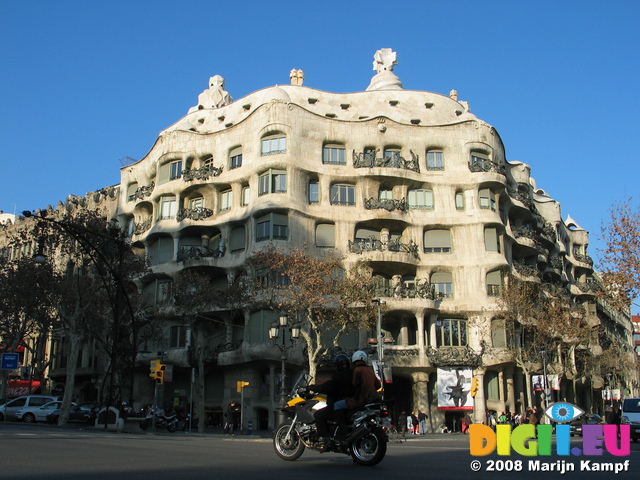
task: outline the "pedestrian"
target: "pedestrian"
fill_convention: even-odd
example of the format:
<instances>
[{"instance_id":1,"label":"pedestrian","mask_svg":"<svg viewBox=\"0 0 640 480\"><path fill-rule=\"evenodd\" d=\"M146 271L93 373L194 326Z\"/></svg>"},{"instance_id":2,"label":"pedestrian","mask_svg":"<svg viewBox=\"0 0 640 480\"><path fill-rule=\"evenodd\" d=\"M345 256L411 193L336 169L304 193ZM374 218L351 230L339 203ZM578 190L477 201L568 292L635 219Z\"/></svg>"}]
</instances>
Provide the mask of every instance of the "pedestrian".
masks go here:
<instances>
[{"instance_id":1,"label":"pedestrian","mask_svg":"<svg viewBox=\"0 0 640 480\"><path fill-rule=\"evenodd\" d=\"M414 413L411 415L413 431L414 435L418 435L419 433L419 420L416 413Z\"/></svg>"},{"instance_id":2,"label":"pedestrian","mask_svg":"<svg viewBox=\"0 0 640 480\"><path fill-rule=\"evenodd\" d=\"M408 413L406 419L406 428L407 430L410 434L413 433L413 415L410 413Z\"/></svg>"},{"instance_id":3,"label":"pedestrian","mask_svg":"<svg viewBox=\"0 0 640 480\"><path fill-rule=\"evenodd\" d=\"M224 432L229 435L233 435L234 431L237 427L239 416L240 409L238 405L234 400L228 406L224 414L225 419Z\"/></svg>"},{"instance_id":4,"label":"pedestrian","mask_svg":"<svg viewBox=\"0 0 640 480\"><path fill-rule=\"evenodd\" d=\"M534 408L530 410L530 412L528 416L528 423L533 425L537 427L539 420L536 414L537 412L537 407L534 407Z\"/></svg>"},{"instance_id":5,"label":"pedestrian","mask_svg":"<svg viewBox=\"0 0 640 480\"><path fill-rule=\"evenodd\" d=\"M462 420L462 433L466 435L469 431L469 427L472 423L472 420L469 414L470 413L465 413L465 414Z\"/></svg>"},{"instance_id":6,"label":"pedestrian","mask_svg":"<svg viewBox=\"0 0 640 480\"><path fill-rule=\"evenodd\" d=\"M398 422L397 423L403 437L407 436L406 435L407 425L407 416L406 411L402 411L398 418Z\"/></svg>"},{"instance_id":7,"label":"pedestrian","mask_svg":"<svg viewBox=\"0 0 640 480\"><path fill-rule=\"evenodd\" d=\"M418 412L418 416L420 432L421 436L426 434L426 420L428 419L428 415L420 410Z\"/></svg>"}]
</instances>

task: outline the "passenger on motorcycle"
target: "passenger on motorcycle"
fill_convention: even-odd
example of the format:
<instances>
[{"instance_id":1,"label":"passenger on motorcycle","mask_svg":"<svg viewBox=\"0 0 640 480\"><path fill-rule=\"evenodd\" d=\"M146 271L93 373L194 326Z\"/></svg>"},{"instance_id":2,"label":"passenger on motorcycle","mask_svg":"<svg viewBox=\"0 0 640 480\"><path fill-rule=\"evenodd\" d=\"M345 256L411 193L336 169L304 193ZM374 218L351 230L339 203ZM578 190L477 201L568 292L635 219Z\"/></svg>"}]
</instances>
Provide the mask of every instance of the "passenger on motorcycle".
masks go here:
<instances>
[{"instance_id":1,"label":"passenger on motorcycle","mask_svg":"<svg viewBox=\"0 0 640 480\"><path fill-rule=\"evenodd\" d=\"M336 371L328 381L322 384L308 386L307 390L315 392L327 394L327 406L315 412L314 417L316 421L318 435L321 439L322 445L321 451L326 451L330 444L330 435L327 422L330 418L335 418L334 403L343 399L353 394L352 381L352 373L350 367L350 360L348 356L343 354L339 354L334 359L334 366Z\"/></svg>"},{"instance_id":2,"label":"passenger on motorcycle","mask_svg":"<svg viewBox=\"0 0 640 480\"><path fill-rule=\"evenodd\" d=\"M337 401L334 405L336 419L341 429L346 423L346 418L347 410L355 410L369 403L377 402L383 400L377 390L381 388L381 384L372 369L367 366L368 355L363 351L356 351L352 357L352 368L353 370L351 380L353 391L353 395L348 396L343 400Z\"/></svg>"}]
</instances>

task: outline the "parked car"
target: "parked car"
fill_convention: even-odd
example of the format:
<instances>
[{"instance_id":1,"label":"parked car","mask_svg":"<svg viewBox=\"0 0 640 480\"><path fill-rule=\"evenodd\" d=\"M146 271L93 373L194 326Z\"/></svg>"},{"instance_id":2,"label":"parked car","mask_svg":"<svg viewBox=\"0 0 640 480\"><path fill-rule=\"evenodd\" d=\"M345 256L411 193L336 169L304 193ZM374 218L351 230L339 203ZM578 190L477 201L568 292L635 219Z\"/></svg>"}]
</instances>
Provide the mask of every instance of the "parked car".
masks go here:
<instances>
[{"instance_id":1,"label":"parked car","mask_svg":"<svg viewBox=\"0 0 640 480\"><path fill-rule=\"evenodd\" d=\"M579 418L575 420L570 423L570 436L578 435L582 437L582 426L585 424L593 425L605 423L604 419L598 414L591 414L587 415L583 415Z\"/></svg>"},{"instance_id":2,"label":"parked car","mask_svg":"<svg viewBox=\"0 0 640 480\"><path fill-rule=\"evenodd\" d=\"M14 419L17 421L22 421L26 423L32 423L40 421L42 422L46 421L46 418L49 413L61 407L62 401L57 400L40 406L24 407L18 410L14 414Z\"/></svg>"},{"instance_id":3,"label":"parked car","mask_svg":"<svg viewBox=\"0 0 640 480\"><path fill-rule=\"evenodd\" d=\"M16 412L21 409L31 407L40 407L47 403L54 401L59 398L55 396L37 395L27 395L29 396L24 396L11 400L4 404L0 405L0 421L9 420L13 420Z\"/></svg>"},{"instance_id":4,"label":"parked car","mask_svg":"<svg viewBox=\"0 0 640 480\"><path fill-rule=\"evenodd\" d=\"M87 409L83 409L80 405L71 405L69 411L69 415L68 422L76 422L89 423L91 418L91 411ZM46 416L46 422L52 424L57 423L60 416L60 407L49 412Z\"/></svg>"}]
</instances>

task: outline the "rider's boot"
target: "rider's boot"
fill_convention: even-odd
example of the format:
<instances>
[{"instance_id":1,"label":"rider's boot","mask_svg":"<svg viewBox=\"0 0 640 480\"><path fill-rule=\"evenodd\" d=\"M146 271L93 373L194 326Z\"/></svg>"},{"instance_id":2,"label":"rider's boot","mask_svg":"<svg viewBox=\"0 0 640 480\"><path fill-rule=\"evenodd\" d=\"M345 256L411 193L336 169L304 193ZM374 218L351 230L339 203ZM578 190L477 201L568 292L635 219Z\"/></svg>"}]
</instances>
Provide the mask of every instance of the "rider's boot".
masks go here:
<instances>
[{"instance_id":1,"label":"rider's boot","mask_svg":"<svg viewBox=\"0 0 640 480\"><path fill-rule=\"evenodd\" d=\"M329 437L321 437L320 440L320 445L319 452L322 453L326 452L330 449L331 443L331 438Z\"/></svg>"}]
</instances>

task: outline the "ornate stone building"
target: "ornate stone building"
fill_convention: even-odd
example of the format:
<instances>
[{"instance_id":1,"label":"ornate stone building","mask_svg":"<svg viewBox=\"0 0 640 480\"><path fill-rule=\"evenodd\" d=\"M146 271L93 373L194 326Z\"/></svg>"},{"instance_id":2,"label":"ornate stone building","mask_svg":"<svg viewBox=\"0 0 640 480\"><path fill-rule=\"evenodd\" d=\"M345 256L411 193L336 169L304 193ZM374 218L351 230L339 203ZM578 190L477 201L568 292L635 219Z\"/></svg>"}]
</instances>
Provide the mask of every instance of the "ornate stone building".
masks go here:
<instances>
[{"instance_id":1,"label":"ornate stone building","mask_svg":"<svg viewBox=\"0 0 640 480\"><path fill-rule=\"evenodd\" d=\"M210 86L183 118L162 132L147 155L138 162L123 168L115 217L130 230L132 247L148 257L153 274L144 280L144 293L149 303L166 301L167 286L179 271L193 267L206 272L222 286L244 269L247 257L270 244L298 247L319 254L330 248L345 256L346 265L366 259L378 284L377 298L386 303L381 311L386 366L391 366L393 383L387 387L402 409L428 411L432 429L445 421L452 425L462 412L438 409L438 368L471 369L479 388L474 400L476 421L483 421L486 409L517 412L527 407L523 372L496 352L503 344L494 321L506 273L528 281L560 283L596 322L609 322L611 315L603 313L590 286L594 280L593 262L587 253L588 233L569 217L562 219L559 204L535 184L528 164L508 161L497 129L476 117L453 89L449 95L407 90L393 71L397 54L385 48L375 54L374 75L366 91L337 94L306 87L302 70L291 70L291 84L266 88L233 101L220 76L211 77ZM253 419L258 427L272 427L279 381L280 355L266 334L275 313L246 311L209 341L218 354L206 377L206 409L219 413L232 398L238 400L236 381L249 381L244 391L245 419ZM161 351L166 363L173 366L173 383L165 383L165 401L187 397L190 387L186 348L190 340L187 326L174 325L167 327L162 345L148 346L149 352ZM576 382L579 395L575 402L592 410L599 407L592 399L592 378L575 381L563 378L556 399L567 398L569 385ZM144 403L153 399L153 387L141 366L135 398ZM345 339L345 349L367 348L372 333L362 331ZM305 369L300 349L292 349L287 359L288 377ZM631 329L628 316L621 315L620 329ZM142 366L152 357L138 358Z\"/></svg>"}]
</instances>

